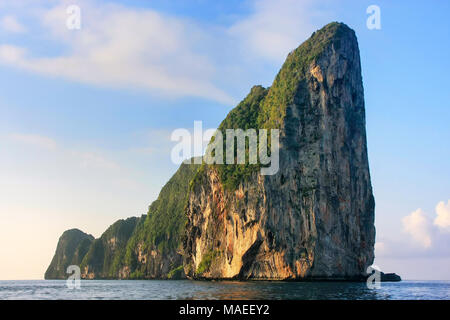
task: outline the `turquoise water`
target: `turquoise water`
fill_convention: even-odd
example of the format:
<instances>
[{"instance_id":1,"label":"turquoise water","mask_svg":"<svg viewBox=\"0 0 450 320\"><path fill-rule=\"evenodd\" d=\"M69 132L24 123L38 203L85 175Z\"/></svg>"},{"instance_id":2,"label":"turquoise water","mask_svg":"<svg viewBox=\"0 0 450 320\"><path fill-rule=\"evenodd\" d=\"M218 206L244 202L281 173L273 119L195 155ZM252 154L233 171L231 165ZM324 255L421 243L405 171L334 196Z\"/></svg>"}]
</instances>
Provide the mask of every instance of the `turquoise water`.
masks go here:
<instances>
[{"instance_id":1,"label":"turquoise water","mask_svg":"<svg viewBox=\"0 0 450 320\"><path fill-rule=\"evenodd\" d=\"M332 299L336 300L349 299L450 299L450 281L405 281L393 283L382 283L380 289L368 289L365 283L325 282L210 282L182 280L176 281L166 281L154 280L142 281L108 280L81 281L81 289L68 289L64 280L25 280L21 281L0 281L0 299L138 299L258 299Z\"/></svg>"}]
</instances>

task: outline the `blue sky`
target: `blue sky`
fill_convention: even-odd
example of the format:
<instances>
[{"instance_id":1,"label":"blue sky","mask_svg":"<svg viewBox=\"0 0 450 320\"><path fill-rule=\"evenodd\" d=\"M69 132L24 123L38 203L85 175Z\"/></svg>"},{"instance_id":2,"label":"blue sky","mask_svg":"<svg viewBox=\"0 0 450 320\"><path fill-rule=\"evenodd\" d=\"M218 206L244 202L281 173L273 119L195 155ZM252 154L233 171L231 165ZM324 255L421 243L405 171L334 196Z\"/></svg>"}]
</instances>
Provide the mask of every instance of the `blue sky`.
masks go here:
<instances>
[{"instance_id":1,"label":"blue sky","mask_svg":"<svg viewBox=\"0 0 450 320\"><path fill-rule=\"evenodd\" d=\"M97 237L116 219L142 214L178 166L170 162L170 133L177 128L192 128L194 120L202 120L205 128L215 128L231 109L255 84L270 85L288 52L308 38L313 31L332 21L343 21L356 31L360 47L365 91L369 158L376 205L377 248L376 263L383 271L396 272L409 279L450 279L450 169L449 165L450 117L448 79L450 45L448 39L450 23L447 18L450 6L447 2L437 1L431 5L424 1L292 1L228 1L0 1L0 176L0 261L0 277L7 279L30 279L41 278L53 254L58 237L65 229L76 227ZM81 7L82 26L80 30L66 30L67 6L75 3ZM366 8L373 3L381 8L381 30L368 30Z\"/></svg>"}]
</instances>

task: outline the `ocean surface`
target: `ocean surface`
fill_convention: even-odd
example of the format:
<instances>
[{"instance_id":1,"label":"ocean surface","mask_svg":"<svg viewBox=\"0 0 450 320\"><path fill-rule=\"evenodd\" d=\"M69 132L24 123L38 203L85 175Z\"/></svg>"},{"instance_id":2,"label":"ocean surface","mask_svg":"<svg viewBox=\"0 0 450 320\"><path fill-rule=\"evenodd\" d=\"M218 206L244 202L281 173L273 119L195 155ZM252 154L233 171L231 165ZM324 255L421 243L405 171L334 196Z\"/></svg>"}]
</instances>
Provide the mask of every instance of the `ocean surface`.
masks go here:
<instances>
[{"instance_id":1,"label":"ocean surface","mask_svg":"<svg viewBox=\"0 0 450 320\"><path fill-rule=\"evenodd\" d=\"M409 299L450 299L450 281L406 281L391 283L381 283L381 289L368 289L365 283L329 282L261 282L257 281L243 282L220 282L179 280L167 281L154 280L140 281L116 280L99 280L81 281L81 289L68 289L65 280L22 280L20 281L0 281L0 299L49 299L53 300L64 299L134 299L138 300L167 299L301 299L394 299L398 300Z\"/></svg>"}]
</instances>

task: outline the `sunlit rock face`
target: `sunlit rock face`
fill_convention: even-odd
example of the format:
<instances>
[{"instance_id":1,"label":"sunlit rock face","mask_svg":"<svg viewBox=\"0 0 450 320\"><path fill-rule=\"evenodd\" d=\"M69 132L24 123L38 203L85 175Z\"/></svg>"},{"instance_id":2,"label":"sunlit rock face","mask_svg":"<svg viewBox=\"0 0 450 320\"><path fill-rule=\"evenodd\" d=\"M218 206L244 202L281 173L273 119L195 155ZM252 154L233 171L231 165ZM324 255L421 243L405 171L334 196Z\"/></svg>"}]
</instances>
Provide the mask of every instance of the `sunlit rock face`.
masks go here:
<instances>
[{"instance_id":1,"label":"sunlit rock face","mask_svg":"<svg viewBox=\"0 0 450 320\"><path fill-rule=\"evenodd\" d=\"M186 211L188 221L183 239L184 271L189 278L289 279L336 279L354 280L363 279L367 267L373 263L375 234L374 219L374 205L367 154L364 99L358 43L353 30L341 23L331 23L313 34L311 38L289 54L282 68L270 88L255 87L245 101L249 100L258 123L266 128L280 128L279 172L264 176L256 169L229 188L218 165L206 165L199 171L191 184ZM249 104L241 103L237 108L246 108ZM241 114L246 110L236 110Z\"/></svg>"}]
</instances>

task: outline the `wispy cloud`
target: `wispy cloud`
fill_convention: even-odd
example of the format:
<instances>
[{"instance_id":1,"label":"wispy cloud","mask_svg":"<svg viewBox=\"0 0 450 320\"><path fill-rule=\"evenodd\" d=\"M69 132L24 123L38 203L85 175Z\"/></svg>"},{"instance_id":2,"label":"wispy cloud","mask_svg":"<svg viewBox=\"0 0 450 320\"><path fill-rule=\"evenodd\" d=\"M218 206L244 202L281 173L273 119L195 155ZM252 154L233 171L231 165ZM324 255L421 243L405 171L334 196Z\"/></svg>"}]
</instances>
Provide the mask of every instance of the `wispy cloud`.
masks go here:
<instances>
[{"instance_id":1,"label":"wispy cloud","mask_svg":"<svg viewBox=\"0 0 450 320\"><path fill-rule=\"evenodd\" d=\"M73 2L65 1L57 5L52 2L35 6L34 17L42 29L46 39L54 45L61 46L62 50L47 56L39 56L32 47L20 46L9 43L0 43L0 63L45 75L98 86L139 89L168 96L195 96L233 105L237 100L229 92L242 78L246 78L250 68L256 68L268 62L279 66L289 52L309 36L315 28L312 20L316 15L313 10L312 1L288 0L276 0L250 1L251 13L236 20L228 25L205 25L187 18L165 14L154 10L101 3L97 1L81 1L77 2L81 9L81 30L70 30L65 26L68 16L66 9Z\"/></svg>"},{"instance_id":2,"label":"wispy cloud","mask_svg":"<svg viewBox=\"0 0 450 320\"><path fill-rule=\"evenodd\" d=\"M0 18L0 29L1 29L7 32L16 33L23 33L27 30L26 29L17 19L17 18L11 15L7 15Z\"/></svg>"},{"instance_id":3,"label":"wispy cloud","mask_svg":"<svg viewBox=\"0 0 450 320\"><path fill-rule=\"evenodd\" d=\"M78 159L80 164L82 168L105 169L115 170L121 167L115 162L105 157L97 152L86 152L74 151L70 151L70 154L74 157Z\"/></svg>"},{"instance_id":4,"label":"wispy cloud","mask_svg":"<svg viewBox=\"0 0 450 320\"><path fill-rule=\"evenodd\" d=\"M9 136L12 140L16 142L23 143L37 147L49 150L55 150L57 146L57 145L56 141L50 138L43 136L35 134L26 134L16 133Z\"/></svg>"},{"instance_id":5,"label":"wispy cloud","mask_svg":"<svg viewBox=\"0 0 450 320\"><path fill-rule=\"evenodd\" d=\"M381 256L381 257L385 256L389 254L389 248L387 244L383 241L377 241L374 246L375 254L375 255L377 258Z\"/></svg>"},{"instance_id":6,"label":"wispy cloud","mask_svg":"<svg viewBox=\"0 0 450 320\"><path fill-rule=\"evenodd\" d=\"M204 97L226 103L232 103L234 99L211 83L215 68L211 61L196 48L201 45L203 31L194 24L186 20L166 16L152 10L137 10L115 5L97 5L87 2L81 2L82 30L70 30L66 27L67 5L60 5L49 10L42 10L38 16L42 24L46 28L53 39L66 47L65 54L53 57L36 57L27 48L4 44L0 46L0 62L34 72L102 86L112 86L143 89L157 91L170 95L188 95Z\"/></svg>"},{"instance_id":7,"label":"wispy cloud","mask_svg":"<svg viewBox=\"0 0 450 320\"><path fill-rule=\"evenodd\" d=\"M19 66L24 63L22 61L24 57L26 50L23 48L12 45L0 45L0 62L17 66Z\"/></svg>"},{"instance_id":8,"label":"wispy cloud","mask_svg":"<svg viewBox=\"0 0 450 320\"><path fill-rule=\"evenodd\" d=\"M73 171L76 167L84 169L92 169L97 170L101 169L106 170L117 170L121 168L117 163L101 154L101 152L95 151L80 150L72 148L66 147L62 144L59 144L52 138L37 134L18 133L8 134L5 141L7 143L11 143L14 145L14 149L22 151L20 152L39 154L53 152L50 156L50 159L65 159L66 166L73 165L71 169L68 168L68 171ZM34 151L30 149L35 149Z\"/></svg>"},{"instance_id":9,"label":"wispy cloud","mask_svg":"<svg viewBox=\"0 0 450 320\"><path fill-rule=\"evenodd\" d=\"M313 10L312 1L308 0L299 1L297 0L281 0L277 1L269 0L253 1L253 11L250 15L235 23L229 30L230 35L240 39L245 49L253 55L260 56L279 62L284 60L289 52L299 45L299 39L307 39L315 29L311 18L315 14Z\"/></svg>"}]
</instances>

